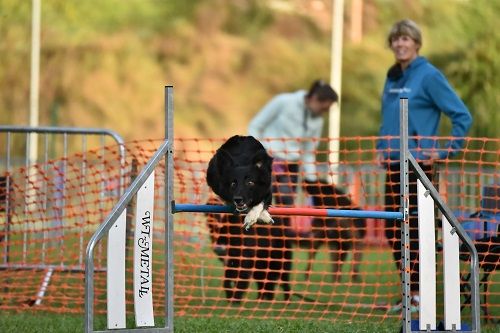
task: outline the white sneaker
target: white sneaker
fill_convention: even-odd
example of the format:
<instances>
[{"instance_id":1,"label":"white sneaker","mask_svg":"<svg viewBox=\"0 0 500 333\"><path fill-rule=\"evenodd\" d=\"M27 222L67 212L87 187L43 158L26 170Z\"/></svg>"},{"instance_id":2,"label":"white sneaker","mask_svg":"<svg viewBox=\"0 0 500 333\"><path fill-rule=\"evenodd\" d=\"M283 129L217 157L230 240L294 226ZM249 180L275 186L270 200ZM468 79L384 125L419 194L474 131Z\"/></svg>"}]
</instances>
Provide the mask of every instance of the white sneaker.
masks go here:
<instances>
[{"instance_id":1,"label":"white sneaker","mask_svg":"<svg viewBox=\"0 0 500 333\"><path fill-rule=\"evenodd\" d=\"M413 313L418 312L419 308L420 298L418 294L412 295L412 296L410 300L410 312ZM402 301L400 300L393 306L387 311L390 313L396 313L401 311L402 309Z\"/></svg>"},{"instance_id":2,"label":"white sneaker","mask_svg":"<svg viewBox=\"0 0 500 333\"><path fill-rule=\"evenodd\" d=\"M410 310L412 313L420 311L419 310L420 298L418 294L414 294L413 296L412 294L411 301Z\"/></svg>"}]
</instances>

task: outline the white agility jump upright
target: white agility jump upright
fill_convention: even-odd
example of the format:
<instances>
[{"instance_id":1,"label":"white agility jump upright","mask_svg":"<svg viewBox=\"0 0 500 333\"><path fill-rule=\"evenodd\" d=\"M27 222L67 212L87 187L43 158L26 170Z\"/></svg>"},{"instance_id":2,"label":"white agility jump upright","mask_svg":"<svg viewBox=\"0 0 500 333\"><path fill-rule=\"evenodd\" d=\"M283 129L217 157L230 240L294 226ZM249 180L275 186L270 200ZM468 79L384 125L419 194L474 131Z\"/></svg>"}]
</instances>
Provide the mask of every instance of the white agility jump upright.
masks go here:
<instances>
[{"instance_id":1,"label":"white agility jump upright","mask_svg":"<svg viewBox=\"0 0 500 333\"><path fill-rule=\"evenodd\" d=\"M154 169L144 183L138 190L135 210L134 261L133 277L134 293L134 307L137 327L149 327L154 325L152 290L152 239L154 203ZM107 261L107 317L109 329L126 329L125 267L126 241L126 208L121 214L108 232Z\"/></svg>"},{"instance_id":2,"label":"white agility jump upright","mask_svg":"<svg viewBox=\"0 0 500 333\"><path fill-rule=\"evenodd\" d=\"M478 257L477 252L472 242L454 215L440 197L438 192L429 180L412 155L408 148L408 99L402 98L400 102L400 114L401 184L401 211L403 215L403 220L401 225L402 279L403 313L403 333L424 331L445 332L460 330L461 324L459 240L465 243L471 255L470 271L471 275L471 328L471 332L480 332L479 276ZM409 166L417 177L419 252L419 287L420 291L419 326L418 331L412 331L410 305L410 254L409 231L409 203L408 178ZM436 331L437 326L436 277L436 250L434 209L436 205L443 216L442 221L443 248L444 320L444 331Z\"/></svg>"},{"instance_id":3,"label":"white agility jump upright","mask_svg":"<svg viewBox=\"0 0 500 333\"><path fill-rule=\"evenodd\" d=\"M107 235L108 239L107 266L107 329L116 332L173 332L173 287L173 217L172 213L173 191L173 87L167 86L165 90L165 140L122 196L105 221L101 224L88 243L86 252L85 269L85 332L105 332L94 330L94 250L98 242ZM165 282L164 286L165 294L165 327L155 327L154 317L152 280L153 274L153 256L154 185L155 169L165 157ZM125 273L126 239L126 208L136 194L134 249L134 269L133 269L135 328L126 329L126 277Z\"/></svg>"},{"instance_id":4,"label":"white agility jump upright","mask_svg":"<svg viewBox=\"0 0 500 333\"><path fill-rule=\"evenodd\" d=\"M152 259L153 233L154 209L154 170L137 193L137 201L135 218L133 279L134 291L134 306L136 322L136 326L141 327L154 327L153 294L152 285L153 263Z\"/></svg>"},{"instance_id":5,"label":"white agility jump upright","mask_svg":"<svg viewBox=\"0 0 500 333\"><path fill-rule=\"evenodd\" d=\"M420 293L421 304L419 319L419 330L436 329L436 257L435 246L436 242L435 237L434 203L432 198L425 189L420 180L417 180L418 210L418 228L419 260L422 264L419 267L419 289L425 292Z\"/></svg>"}]
</instances>

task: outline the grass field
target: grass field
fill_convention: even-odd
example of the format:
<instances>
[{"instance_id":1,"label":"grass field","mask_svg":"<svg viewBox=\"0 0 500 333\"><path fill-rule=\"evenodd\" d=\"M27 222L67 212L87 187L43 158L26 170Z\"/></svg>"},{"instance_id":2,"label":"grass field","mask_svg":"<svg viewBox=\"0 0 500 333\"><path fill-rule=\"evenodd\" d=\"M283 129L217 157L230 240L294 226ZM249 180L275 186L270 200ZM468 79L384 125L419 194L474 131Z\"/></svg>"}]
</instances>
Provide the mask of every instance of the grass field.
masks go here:
<instances>
[{"instance_id":1,"label":"grass field","mask_svg":"<svg viewBox=\"0 0 500 333\"><path fill-rule=\"evenodd\" d=\"M302 249L295 249L292 278L295 284L294 291L311 295L328 306L296 302L285 306L281 303L271 305L257 303L255 288L251 287L246 298L247 302L240 307L228 307L223 296L221 287L222 267L220 263L208 248L194 248L189 242L177 240L184 247L175 249L177 251L176 303L175 332L235 332L239 333L276 332L399 332L400 322L394 317L384 317L386 312L365 308L338 307L343 304L374 304L380 301L380 296L391 304L395 300L388 296L399 297L399 288L398 275L387 251L382 251L368 247L364 252L362 272L365 284L333 284L324 279L324 275L328 268L328 257L324 250L318 254L313 270L310 284L306 283L302 273L305 269L307 253ZM0 332L83 332L83 315L59 314L28 310L22 313L0 311ZM73 289L82 287L81 274L68 273L58 274L53 277L54 288L48 291L47 296L51 297L51 292L58 292L65 296L64 300L69 303L69 298L82 295L72 293ZM489 311L498 318L500 274L494 274L489 302L492 306ZM79 241L75 237L66 243L68 249L64 254L73 260L77 259ZM484 326L482 332L491 333L500 333L500 327L491 324ZM95 328L102 330L106 325L106 317L100 316L95 319ZM62 307L75 311L77 307L83 312L81 305L71 305L66 304ZM350 267L344 266L345 275L344 282L348 281L347 277ZM469 321L467 308L464 312L464 321ZM161 250L156 260L163 261L163 254ZM126 327L134 327L132 317ZM157 326L162 326L162 318L157 318ZM53 306L54 311L59 311L56 302ZM442 287L439 283L438 293L442 294ZM205 267L205 272L201 273L200 267ZM199 287L204 276L203 288ZM52 251L56 257L60 252ZM280 293L278 297L281 301L283 295ZM100 299L101 305L104 299Z\"/></svg>"},{"instance_id":2,"label":"grass field","mask_svg":"<svg viewBox=\"0 0 500 333\"><path fill-rule=\"evenodd\" d=\"M177 303L176 311L180 311L184 314L175 316L175 332L236 332L240 333L271 332L398 332L401 324L397 319L389 317L383 318L384 312L374 312L369 309L352 309L355 313L349 314L350 310L345 307L341 312L337 306L346 302L355 304L360 301L367 303L374 302L373 295L377 293L385 295L398 293L397 273L386 274L389 280L381 279L374 273L389 270L392 266L387 253L380 253L371 249L366 249L363 268L365 281L372 283L378 281L377 290L367 286L362 288L355 285L334 285L322 282L320 273L326 269L321 265L315 265L311 285L303 285L303 274L293 273L292 280L297 282L295 290L301 292L309 292L318 296L318 300L326 302L330 306L318 308L306 303L293 303L284 307L280 304L268 305L255 302L255 291L249 292L248 302L241 307L228 307L220 296L220 264L215 257L205 263L207 267L206 276L211 278L206 281L206 301L203 301L200 287L189 293L190 301L182 305ZM83 332L83 315L59 314L28 310L22 313L0 312L0 332ZM294 267L300 271L304 269L305 261L305 252L298 249L294 255ZM197 257L192 252L192 259L187 266L180 270L185 274L195 277L199 274L198 270L190 271L190 266L199 265ZM498 304L498 289L500 276L497 274L492 277L495 282L489 302L491 305ZM106 325L106 317L98 316L95 320L95 328L102 330ZM482 332L491 333L500 333L500 327L491 324L484 326ZM317 259L317 263L326 262L325 253L320 253ZM493 315L498 313L498 307L492 306ZM134 327L132 317L126 327ZM157 326L162 326L162 318L157 318ZM469 320L465 310L465 321ZM205 249L200 252L205 253L209 249ZM215 271L209 271L209 266ZM182 279L175 280L180 283Z\"/></svg>"},{"instance_id":3,"label":"grass field","mask_svg":"<svg viewBox=\"0 0 500 333\"><path fill-rule=\"evenodd\" d=\"M353 321L337 321L333 322L308 320L255 320L232 318L203 318L177 317L174 323L175 333L226 333L236 332L241 333L309 333L366 332L399 332L400 323L395 320L374 324L368 321L357 322ZM0 315L0 332L5 333L70 333L83 331L83 315L68 315L33 313L10 314L5 312ZM499 333L500 329L498 325L491 324L482 326L482 333ZM96 326L101 327L105 326L105 317L101 316L96 318ZM159 325L163 322L158 320Z\"/></svg>"}]
</instances>

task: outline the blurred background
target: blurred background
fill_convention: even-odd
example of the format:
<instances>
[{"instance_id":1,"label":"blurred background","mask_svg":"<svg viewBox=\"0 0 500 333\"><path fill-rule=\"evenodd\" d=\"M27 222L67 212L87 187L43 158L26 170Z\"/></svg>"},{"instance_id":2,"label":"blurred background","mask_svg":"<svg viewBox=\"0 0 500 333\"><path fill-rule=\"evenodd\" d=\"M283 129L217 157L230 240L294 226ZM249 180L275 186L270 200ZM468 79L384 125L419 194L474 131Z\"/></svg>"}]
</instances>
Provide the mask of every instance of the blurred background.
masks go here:
<instances>
[{"instance_id":1,"label":"blurred background","mask_svg":"<svg viewBox=\"0 0 500 333\"><path fill-rule=\"evenodd\" d=\"M330 79L331 58L332 1L328 0L129 0L83 1L43 0L41 8L41 30L39 124L49 126L103 127L116 131L127 140L163 137L163 86L173 84L175 91L175 136L188 138L226 137L245 133L249 120L275 93L308 87L315 78ZM397 19L412 18L423 28L423 46L421 53L442 70L472 112L475 121L469 136L497 138L500 132L498 111L500 83L500 36L495 29L500 11L500 2L483 0L398 1L394 0L346 0L344 11L344 45L343 52L341 136L369 136L378 134L380 94L387 70L393 62L393 56L385 42L389 28ZM0 0L0 125L28 125L29 111L32 1Z\"/></svg>"},{"instance_id":2,"label":"blurred background","mask_svg":"<svg viewBox=\"0 0 500 333\"><path fill-rule=\"evenodd\" d=\"M34 331L43 316L15 317L12 313L32 309L57 313L53 322L65 332L70 331L61 322L60 314L78 313L74 326L82 328L84 263L86 242L112 209L126 188L164 140L164 85L174 85L175 119L175 195L177 202L207 203L211 194L205 182L206 163L226 137L246 133L249 120L277 93L308 88L314 79L331 80L333 6L336 0L0 0L0 125L29 126L32 112L32 28L34 3L41 3L39 78L39 125L111 129L128 142L124 146L100 137L59 134L55 136L0 132L0 309L12 312L0 319L14 318L11 332L18 332L26 320L29 333ZM406 17L415 20L423 30L422 54L442 71L473 114L474 122L462 153L435 169L440 193L460 220L482 226L485 220L498 228L500 210L485 217L492 205L499 205L498 192L500 157L500 35L497 30L500 13L500 0L344 0L340 138L321 139L318 160L325 176L331 169L325 158L332 151L340 151L337 183L361 209L384 210L384 171L373 162L376 156L375 143L380 123L380 96L388 69L395 61L385 39L393 23ZM307 270L309 249L299 244L313 237L295 238L292 278L293 290L311 296L314 303L299 301L285 307L283 297L269 305L256 300L255 288L242 307L232 307L226 300L223 285L224 267L213 247L215 237L202 214L185 214L175 219L175 317L199 317L220 317L224 325L239 317L250 319L251 330L265 320L325 321L328 329L310 325L309 331L327 331L346 319L345 331L355 331L351 323L366 321L368 333L383 322L391 333L400 327L400 312L388 312L401 296L399 276L387 244L382 220L367 220L367 237L352 240L365 246L361 261L351 255L343 267L344 283L335 284L329 272L333 260L325 251L319 253L313 270ZM155 247L155 311L163 311L164 245L165 203L163 183L157 180ZM483 265L482 319L493 321L490 332L497 332L500 315L500 275L491 275ZM96 313L105 313L105 274L96 274ZM105 270L105 242L96 250L98 273ZM355 263L361 266L361 281L351 278ZM443 117L441 135L449 135L450 121ZM330 141L340 142L340 148L330 150ZM130 315L132 290L128 290L128 310ZM464 299L466 320L471 308ZM134 214L131 204L128 215L130 224ZM304 196L295 202L300 206L307 200ZM239 327L229 331L247 332ZM211 332L220 332L221 323ZM481 244L494 244L489 238ZM470 283L462 279L463 289ZM158 180L166 178L158 171Z\"/></svg>"}]
</instances>

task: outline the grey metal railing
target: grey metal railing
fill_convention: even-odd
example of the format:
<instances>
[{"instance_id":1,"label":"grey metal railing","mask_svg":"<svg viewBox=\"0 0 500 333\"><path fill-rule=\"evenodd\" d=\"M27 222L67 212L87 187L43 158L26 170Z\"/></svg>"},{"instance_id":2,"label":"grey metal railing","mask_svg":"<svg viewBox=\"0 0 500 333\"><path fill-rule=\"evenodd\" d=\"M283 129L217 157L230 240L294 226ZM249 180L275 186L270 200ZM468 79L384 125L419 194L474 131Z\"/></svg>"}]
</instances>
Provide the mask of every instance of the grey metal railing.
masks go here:
<instances>
[{"instance_id":1,"label":"grey metal railing","mask_svg":"<svg viewBox=\"0 0 500 333\"><path fill-rule=\"evenodd\" d=\"M173 145L172 141L173 135L173 87L167 86L165 89L165 122L166 126L165 130L166 138L158 149L121 197L113 209L91 238L87 246L85 260L85 332L105 332L103 331L94 331L94 249L101 239L107 234L110 229L127 207L136 194L165 156L165 253L165 327L159 328L155 327L131 329L113 329L114 332L173 332L173 291L174 287L173 274L173 217L172 213L173 189Z\"/></svg>"},{"instance_id":2,"label":"grey metal railing","mask_svg":"<svg viewBox=\"0 0 500 333\"><path fill-rule=\"evenodd\" d=\"M408 176L409 168L413 171L429 193L439 210L447 219L452 226L451 233L456 233L462 242L465 244L471 255L470 267L471 279L471 308L472 328L471 332L480 333L480 312L479 289L479 263L477 251L472 241L450 209L442 199L434 186L427 177L413 156L408 150L408 98L400 98L400 148L401 152L400 169L402 173L401 178L401 208L404 218L401 224L402 284L403 318L403 333L421 332L412 330L411 326L410 297L410 249L409 236L410 232L409 215L409 192L408 188L409 184ZM448 331L438 331L434 330L431 332L450 332Z\"/></svg>"},{"instance_id":3,"label":"grey metal railing","mask_svg":"<svg viewBox=\"0 0 500 333\"><path fill-rule=\"evenodd\" d=\"M44 270L44 277L34 298L33 305L40 305L53 275L57 272L80 272L84 270L84 252L85 234L88 223L84 216L71 218L65 215L67 195L68 159L75 158L73 166L78 172L81 179L86 179L90 165L87 158L89 149L99 152L101 160L95 161L99 168L105 167L103 161L107 156L107 149L111 149L119 158L117 167L113 172L116 177L116 196L120 195L124 180L125 149L123 139L116 132L104 129L64 127L37 127L0 125L0 176L4 181L2 185L2 205L6 217L2 226L4 238L0 244L0 270L11 269L21 270L26 269ZM64 248L66 241L64 235L67 229L71 229L76 235L78 250L78 259L69 261L65 258L50 255L51 244L59 248ZM18 213L25 217L32 215L32 221L13 224L13 219ZM83 195L92 191L85 182L80 181L78 189ZM100 184L93 184L99 188L100 195L104 194L106 177L103 177ZM14 191L24 191L24 197L21 201ZM104 211L102 201L98 199L100 211ZM20 234L20 240L12 238L13 233ZM40 257L32 258L31 253L40 253ZM31 149L36 143L36 149ZM19 245L13 246L14 241Z\"/></svg>"},{"instance_id":4,"label":"grey metal railing","mask_svg":"<svg viewBox=\"0 0 500 333\"><path fill-rule=\"evenodd\" d=\"M93 283L94 281L94 250L97 244L107 233L118 218L127 207L129 203L157 166L165 155L169 152L170 146L170 141L165 141L159 148L148 162L144 168L137 177L127 189L116 205L108 216L93 235L90 240L87 246L85 264L85 324L86 332L94 332L93 327L93 311L94 289Z\"/></svg>"},{"instance_id":5,"label":"grey metal railing","mask_svg":"<svg viewBox=\"0 0 500 333\"><path fill-rule=\"evenodd\" d=\"M53 171L53 180L33 175L37 180L37 185L40 190L33 193L47 220L52 217L53 229L58 229L62 234L66 226L65 219L66 181L67 161L70 154L70 140L75 146L75 152L84 156L89 148L95 149L101 149L105 147L108 138L117 145L120 167L118 176L117 195L120 195L123 183L125 156L124 141L117 133L106 129L61 127L33 127L0 125L0 136L5 139L3 147L4 152L0 156L0 173L7 175L5 187L8 199L5 203L10 214L15 209L11 206L13 194L12 189L12 183L15 179L17 170L23 169L28 170L35 165L39 165L46 175ZM47 261L47 244L50 240L47 230L50 226L44 225L46 221L42 220L42 226L31 225L35 230L27 230L28 223L24 223L24 229L22 233L22 257L15 262L10 259L10 225L8 218L5 227L5 239L2 243L2 253L0 261L0 268L18 268L40 269L55 268L59 270L83 270L83 247L84 243L83 234L84 223L81 223L79 238L79 245L80 251L78 263L52 262ZM37 228L43 230L41 245L41 257L38 263L27 263L28 245L29 241L28 234L36 231ZM29 156L30 146L34 141L29 139L34 135L40 135L40 153L34 158ZM77 162L79 171L84 180L88 169L88 160L84 157ZM26 197L23 207L24 217L28 213L30 205L37 205L30 202L35 200ZM25 194L30 193L30 170L24 180L24 188ZM49 170L49 160L55 161L60 172ZM49 200L49 180L54 186L53 200ZM89 141L95 139L99 141L90 148ZM85 184L81 183L81 192L86 193ZM64 237L60 237L60 247L64 246ZM105 185L103 183L99 185L103 194ZM101 155L102 160L107 156L104 150ZM55 147L62 145L62 149ZM76 140L81 141L76 145Z\"/></svg>"}]
</instances>

